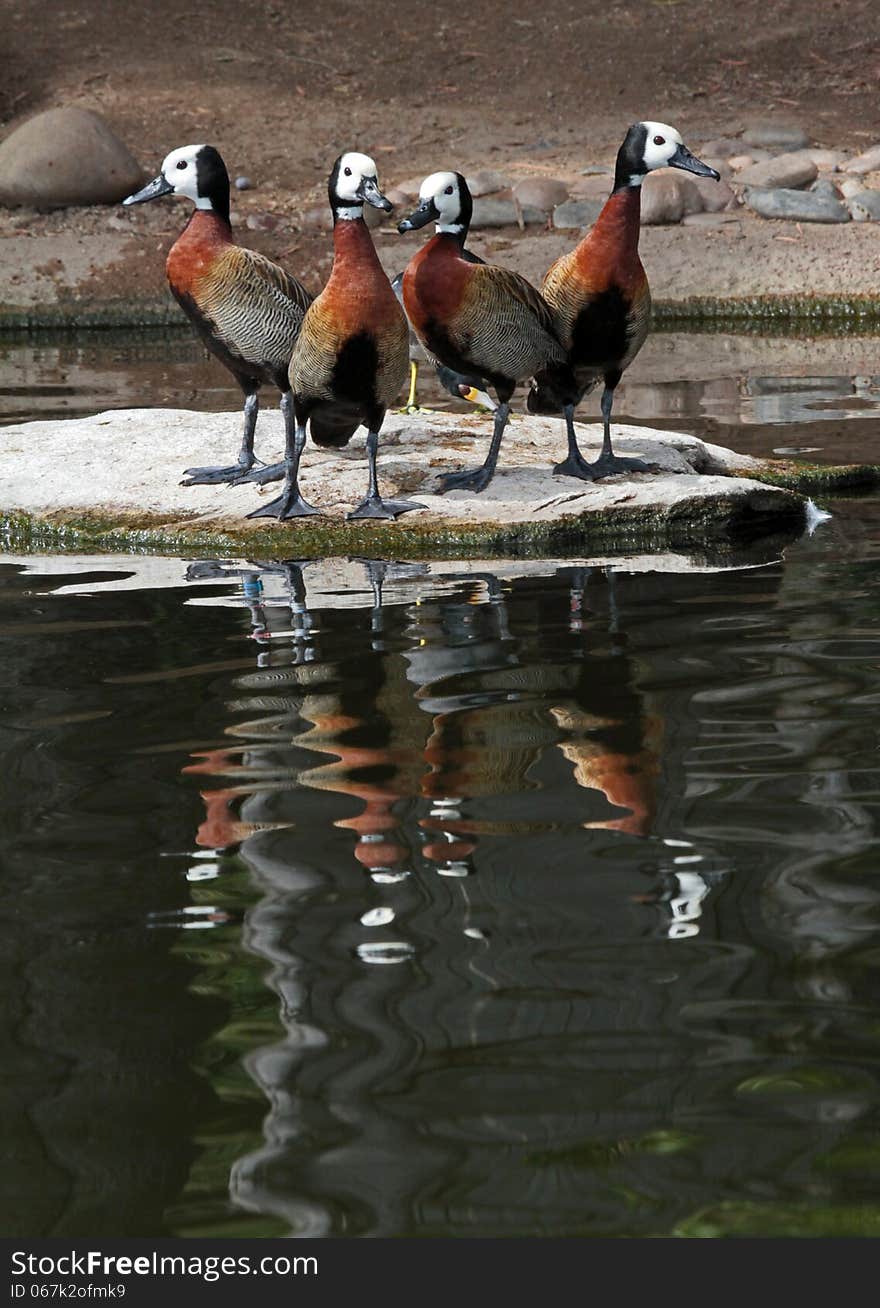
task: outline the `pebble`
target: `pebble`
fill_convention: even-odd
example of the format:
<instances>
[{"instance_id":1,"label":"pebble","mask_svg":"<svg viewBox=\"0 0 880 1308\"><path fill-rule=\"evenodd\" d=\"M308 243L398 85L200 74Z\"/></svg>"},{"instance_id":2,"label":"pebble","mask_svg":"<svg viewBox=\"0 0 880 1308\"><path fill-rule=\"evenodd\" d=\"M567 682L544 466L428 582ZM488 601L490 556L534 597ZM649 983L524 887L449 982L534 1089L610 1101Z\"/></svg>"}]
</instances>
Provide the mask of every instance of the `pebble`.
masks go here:
<instances>
[{"instance_id":1,"label":"pebble","mask_svg":"<svg viewBox=\"0 0 880 1308\"><path fill-rule=\"evenodd\" d=\"M738 207L737 196L731 187L723 178L717 182L710 178L693 176L689 176L687 180L691 186L695 187L701 196L703 210L712 213Z\"/></svg>"},{"instance_id":2,"label":"pebble","mask_svg":"<svg viewBox=\"0 0 880 1308\"><path fill-rule=\"evenodd\" d=\"M534 207L548 213L569 198L568 186L562 180L546 177L527 177L516 182L513 188L513 194L521 205Z\"/></svg>"},{"instance_id":3,"label":"pebble","mask_svg":"<svg viewBox=\"0 0 880 1308\"><path fill-rule=\"evenodd\" d=\"M498 171L486 169L477 171L472 175L466 175L466 182L473 198L479 197L509 189L511 185L510 179Z\"/></svg>"},{"instance_id":4,"label":"pebble","mask_svg":"<svg viewBox=\"0 0 880 1308\"><path fill-rule=\"evenodd\" d=\"M722 159L727 159L742 152L742 144L738 139L721 137L703 143L698 153L699 157L707 161L711 158L715 160Z\"/></svg>"},{"instance_id":5,"label":"pebble","mask_svg":"<svg viewBox=\"0 0 880 1308\"><path fill-rule=\"evenodd\" d=\"M818 148L809 148L804 151L813 161L820 171L832 171L842 165L846 159L845 152L838 150Z\"/></svg>"},{"instance_id":6,"label":"pebble","mask_svg":"<svg viewBox=\"0 0 880 1308\"><path fill-rule=\"evenodd\" d=\"M253 184L250 178L241 174L234 179L234 186L239 191L244 191L252 189Z\"/></svg>"},{"instance_id":7,"label":"pebble","mask_svg":"<svg viewBox=\"0 0 880 1308\"><path fill-rule=\"evenodd\" d=\"M395 206L411 206L414 202L414 197L400 187L392 187L385 191L386 198Z\"/></svg>"},{"instance_id":8,"label":"pebble","mask_svg":"<svg viewBox=\"0 0 880 1308\"><path fill-rule=\"evenodd\" d=\"M10 207L25 206L41 209L117 203L141 187L145 179L143 169L100 114L77 107L66 107L46 111L27 120L7 136L0 146L0 203Z\"/></svg>"},{"instance_id":9,"label":"pebble","mask_svg":"<svg viewBox=\"0 0 880 1308\"><path fill-rule=\"evenodd\" d=\"M728 157L728 163L733 171L737 172L746 167L747 167L758 161L750 154L741 153L736 155Z\"/></svg>"},{"instance_id":10,"label":"pebble","mask_svg":"<svg viewBox=\"0 0 880 1308\"><path fill-rule=\"evenodd\" d=\"M838 187L840 194L845 198L849 198L859 193L865 188L862 178L857 176L841 177Z\"/></svg>"},{"instance_id":11,"label":"pebble","mask_svg":"<svg viewBox=\"0 0 880 1308\"><path fill-rule=\"evenodd\" d=\"M700 212L703 208L702 196L690 178L685 177L677 170L661 170L648 174L642 184L641 211L641 225L650 225L679 223L684 215Z\"/></svg>"},{"instance_id":12,"label":"pebble","mask_svg":"<svg viewBox=\"0 0 880 1308\"><path fill-rule=\"evenodd\" d=\"M552 224L554 228L559 230L578 229L590 226L595 222L603 207L604 201L599 199L571 199L557 206L553 211Z\"/></svg>"},{"instance_id":13,"label":"pebble","mask_svg":"<svg viewBox=\"0 0 880 1308\"><path fill-rule=\"evenodd\" d=\"M770 189L762 188L747 188L744 196L745 202L752 211L766 218L808 222L831 223L847 222L850 218L849 210L835 196L823 191L805 191L783 188Z\"/></svg>"},{"instance_id":14,"label":"pebble","mask_svg":"<svg viewBox=\"0 0 880 1308\"><path fill-rule=\"evenodd\" d=\"M727 158L706 155L701 153L699 156L706 164L716 169L720 174L723 179L732 176L733 170Z\"/></svg>"},{"instance_id":15,"label":"pebble","mask_svg":"<svg viewBox=\"0 0 880 1308\"><path fill-rule=\"evenodd\" d=\"M865 189L847 199L847 206L854 222L875 222L880 221L880 190Z\"/></svg>"},{"instance_id":16,"label":"pebble","mask_svg":"<svg viewBox=\"0 0 880 1308\"><path fill-rule=\"evenodd\" d=\"M518 225L517 208L512 200L504 200L485 198L480 198L474 201L471 228L480 228ZM527 224L543 224L547 218L544 211L527 205L521 211L523 222Z\"/></svg>"},{"instance_id":17,"label":"pebble","mask_svg":"<svg viewBox=\"0 0 880 1308\"><path fill-rule=\"evenodd\" d=\"M750 125L742 135L742 139L748 146L756 146L768 149L779 149L787 151L797 151L810 145L810 139L806 132L798 125L767 120L759 120Z\"/></svg>"},{"instance_id":18,"label":"pebble","mask_svg":"<svg viewBox=\"0 0 880 1308\"><path fill-rule=\"evenodd\" d=\"M808 184L817 178L818 168L805 150L780 155L765 161L753 164L739 173L736 179L738 183L758 187L793 189Z\"/></svg>"},{"instance_id":19,"label":"pebble","mask_svg":"<svg viewBox=\"0 0 880 1308\"><path fill-rule=\"evenodd\" d=\"M880 145L877 145L843 165L843 171L860 175L880 169Z\"/></svg>"}]
</instances>

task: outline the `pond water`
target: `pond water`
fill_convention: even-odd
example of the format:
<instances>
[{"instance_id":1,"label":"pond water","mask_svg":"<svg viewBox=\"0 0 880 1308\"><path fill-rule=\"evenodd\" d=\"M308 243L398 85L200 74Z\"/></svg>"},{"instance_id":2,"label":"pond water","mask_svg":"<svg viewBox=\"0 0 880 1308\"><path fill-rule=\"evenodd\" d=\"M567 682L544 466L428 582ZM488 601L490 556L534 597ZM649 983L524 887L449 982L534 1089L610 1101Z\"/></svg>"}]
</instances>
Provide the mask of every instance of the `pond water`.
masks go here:
<instances>
[{"instance_id":1,"label":"pond water","mask_svg":"<svg viewBox=\"0 0 880 1308\"><path fill-rule=\"evenodd\" d=\"M800 540L719 559L680 557L445 564L0 555L0 717L5 1159L0 1214L4 1235L684 1236L880 1235L880 841L877 834L880 677L880 498L831 500L832 517ZM880 461L877 341L783 343L656 336L644 372L621 397L620 416L701 431L742 449L816 449L816 458ZM145 402L235 408L219 369L158 340L146 363L137 342L10 342L3 363L6 419ZM663 386L672 354L686 380Z\"/></svg>"}]
</instances>

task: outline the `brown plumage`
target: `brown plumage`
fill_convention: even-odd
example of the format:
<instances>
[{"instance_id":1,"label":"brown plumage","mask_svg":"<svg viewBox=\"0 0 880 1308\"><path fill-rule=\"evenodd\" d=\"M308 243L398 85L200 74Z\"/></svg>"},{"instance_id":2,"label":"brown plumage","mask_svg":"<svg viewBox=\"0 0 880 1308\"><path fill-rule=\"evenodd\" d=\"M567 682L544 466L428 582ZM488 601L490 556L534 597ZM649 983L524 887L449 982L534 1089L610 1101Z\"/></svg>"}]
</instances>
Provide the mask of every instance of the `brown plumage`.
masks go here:
<instances>
[{"instance_id":1,"label":"brown plumage","mask_svg":"<svg viewBox=\"0 0 880 1308\"><path fill-rule=\"evenodd\" d=\"M313 439L318 445L344 446L360 424L366 425L370 482L366 498L349 517L392 517L423 506L406 500L383 500L379 494L376 470L378 435L387 409L405 384L409 364L408 325L377 255L370 233L363 219L364 201L387 211L392 207L378 189L375 165L368 157L351 151L339 157L329 178L329 195L334 217L334 262L327 285L307 311L290 360L289 377L297 428L285 454L285 485L280 497L249 516L271 516L285 519L319 512L303 500L298 487L298 469L308 421Z\"/></svg>"},{"instance_id":2,"label":"brown plumage","mask_svg":"<svg viewBox=\"0 0 880 1308\"><path fill-rule=\"evenodd\" d=\"M569 442L568 458L556 470L589 479L621 471L648 471L647 463L614 455L611 442L610 423L614 389L646 340L650 324L651 300L647 277L638 255L641 183L646 172L666 164L717 178L718 174L689 153L675 130L658 123L644 122L631 126L618 154L614 188L592 229L574 249L557 260L545 276L541 291L552 312L557 333L565 349L578 387L575 404L601 380L605 381L601 405L604 425L603 450L592 465L583 459L574 434L573 411L550 377L538 374L527 400L528 410L539 413L564 412Z\"/></svg>"},{"instance_id":3,"label":"brown plumage","mask_svg":"<svg viewBox=\"0 0 880 1308\"><path fill-rule=\"evenodd\" d=\"M472 210L472 199L463 175L445 171L431 176L422 184L420 207L398 227L401 232L416 229L433 220L438 224L437 234L412 257L404 273L403 298L408 320L427 351L448 368L479 375L495 388L499 402L490 449L482 468L472 472L445 474L441 479L443 489L483 490L492 479L509 410L509 403L517 384L540 372L548 377L562 394L573 393L574 387L564 350L556 336L552 313L539 292L520 275L496 265L473 262L462 252Z\"/></svg>"},{"instance_id":4,"label":"brown plumage","mask_svg":"<svg viewBox=\"0 0 880 1308\"><path fill-rule=\"evenodd\" d=\"M265 381L279 387L286 425L291 421L288 365L311 295L294 277L259 253L236 245L229 219L229 177L220 154L210 145L178 148L166 157L159 175L141 191L125 200L126 204L139 203L173 193L187 195L198 206L167 256L166 272L170 289L210 350L236 378L244 394L245 429L236 465L187 469L187 485L238 479L254 465L253 442L258 409L258 390Z\"/></svg>"}]
</instances>

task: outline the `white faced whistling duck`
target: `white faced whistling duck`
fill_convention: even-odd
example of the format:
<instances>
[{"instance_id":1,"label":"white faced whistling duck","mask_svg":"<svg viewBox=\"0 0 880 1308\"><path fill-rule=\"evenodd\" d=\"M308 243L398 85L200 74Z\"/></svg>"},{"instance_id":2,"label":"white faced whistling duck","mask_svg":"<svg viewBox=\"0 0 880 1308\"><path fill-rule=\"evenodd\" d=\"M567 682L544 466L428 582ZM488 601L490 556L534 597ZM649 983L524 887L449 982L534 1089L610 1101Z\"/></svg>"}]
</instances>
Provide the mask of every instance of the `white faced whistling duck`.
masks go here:
<instances>
[{"instance_id":1,"label":"white faced whistling duck","mask_svg":"<svg viewBox=\"0 0 880 1308\"><path fill-rule=\"evenodd\" d=\"M471 374L465 374L446 367L430 357L410 325L409 331L410 385L408 397L403 411L409 413L420 412L420 406L415 402L419 363L433 363L439 381L445 390L456 399L463 399L494 412L498 404L487 394L485 381ZM403 271L392 280L392 288L403 308ZM483 263L482 259L463 247L462 256L474 262Z\"/></svg>"},{"instance_id":2,"label":"white faced whistling duck","mask_svg":"<svg viewBox=\"0 0 880 1308\"><path fill-rule=\"evenodd\" d=\"M405 384L408 365L407 321L378 258L369 229L363 219L364 202L388 213L393 207L379 189L375 162L364 154L348 151L337 158L327 184L333 219L334 261L327 284L307 310L290 362L289 374L296 425L294 433L288 433L284 465L284 487L278 499L248 515L276 517L283 520L320 512L303 500L298 487L299 462L305 443L307 422L316 445L343 447L362 423L366 426L369 481L367 496L348 518L391 518L425 506L408 500L383 500L378 491L376 460L379 433L387 409ZM251 475L248 480L268 480L267 473Z\"/></svg>"},{"instance_id":3,"label":"white faced whistling duck","mask_svg":"<svg viewBox=\"0 0 880 1308\"><path fill-rule=\"evenodd\" d=\"M574 405L575 385L564 350L556 336L552 313L538 291L520 275L496 265L475 262L462 249L472 211L472 199L464 177L456 172L436 172L422 182L419 207L397 227L400 232L415 230L435 220L437 233L411 259L403 275L403 302L410 322L427 352L448 368L487 379L497 393L499 405L495 412L493 437L484 465L475 471L446 474L441 478L442 490L462 489L480 492L491 482L510 409L509 403L517 384L537 374L543 374L567 403Z\"/></svg>"},{"instance_id":4,"label":"white faced whistling duck","mask_svg":"<svg viewBox=\"0 0 880 1308\"><path fill-rule=\"evenodd\" d=\"M645 462L613 455L610 426L614 391L622 375L642 347L649 329L651 301L647 278L638 253L640 226L640 189L645 174L666 165L718 180L718 172L700 161L685 147L677 130L663 124L644 120L631 126L618 153L613 190L594 225L575 248L552 265L543 282L542 293L553 312L556 331L567 351L578 387L576 404L601 378L605 383L601 404L604 426L603 450L594 463L585 462L577 446L571 412L549 378L537 377L526 401L530 413L565 412L570 450L566 461L554 470L590 479L622 471L649 471Z\"/></svg>"},{"instance_id":5,"label":"white faced whistling duck","mask_svg":"<svg viewBox=\"0 0 880 1308\"><path fill-rule=\"evenodd\" d=\"M292 421L288 368L293 347L312 296L300 283L260 253L236 245L230 224L229 177L221 155L211 145L194 145L176 149L165 158L159 175L140 191L123 200L127 206L173 194L185 196L195 203L194 213L167 255L166 271L170 289L212 353L231 371L244 392L244 432L237 463L228 467L203 467L187 469L184 485L215 483L234 480L249 470L255 462L253 448L260 386L265 382L278 386L286 428Z\"/></svg>"}]
</instances>

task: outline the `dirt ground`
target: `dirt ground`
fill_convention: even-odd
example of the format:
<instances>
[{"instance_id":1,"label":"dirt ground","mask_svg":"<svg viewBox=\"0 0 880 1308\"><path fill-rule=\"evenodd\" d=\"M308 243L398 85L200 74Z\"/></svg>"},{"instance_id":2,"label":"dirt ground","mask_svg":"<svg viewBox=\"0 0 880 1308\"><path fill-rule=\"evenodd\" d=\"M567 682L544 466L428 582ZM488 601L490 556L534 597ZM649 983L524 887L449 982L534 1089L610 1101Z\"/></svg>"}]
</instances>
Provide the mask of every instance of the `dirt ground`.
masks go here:
<instances>
[{"instance_id":1,"label":"dirt ground","mask_svg":"<svg viewBox=\"0 0 880 1308\"><path fill-rule=\"evenodd\" d=\"M139 7L108 0L47 0L37 8L0 0L0 45L8 52L0 92L0 134L41 109L73 103L101 111L152 175L171 147L206 140L220 147L232 175L248 174L255 188L234 198L243 240L283 261L305 280L319 282L329 263L327 234L298 228L289 218L325 201L326 172L341 148L359 148L375 156L385 188L441 167L498 168L514 178L531 172L575 178L590 162L611 160L629 122L646 117L672 122L693 147L713 136L734 134L765 115L800 123L817 144L858 150L880 139L880 7L875 0L724 0L546 0L542 5L452 0L441 6L389 3L385 0L302 0L295 6L257 0L215 0L203 6L185 6L178 0L151 0ZM181 207L146 205L136 220L83 210L44 215L0 210L0 235L91 234L130 220L149 238L149 257L131 260L129 289L148 291L162 272L156 253L181 224ZM269 216L269 229L247 230L248 215Z\"/></svg>"}]
</instances>

